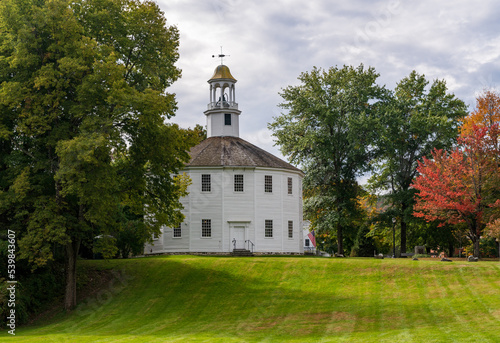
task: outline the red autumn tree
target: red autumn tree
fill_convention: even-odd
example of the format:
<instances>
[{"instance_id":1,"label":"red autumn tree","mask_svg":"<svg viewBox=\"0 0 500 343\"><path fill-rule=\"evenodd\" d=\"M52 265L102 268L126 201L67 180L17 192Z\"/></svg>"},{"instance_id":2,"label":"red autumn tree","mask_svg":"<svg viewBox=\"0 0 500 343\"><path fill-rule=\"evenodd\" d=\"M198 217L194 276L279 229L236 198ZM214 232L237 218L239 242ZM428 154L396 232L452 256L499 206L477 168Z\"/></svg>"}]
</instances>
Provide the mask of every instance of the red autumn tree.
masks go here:
<instances>
[{"instance_id":1,"label":"red autumn tree","mask_svg":"<svg viewBox=\"0 0 500 343\"><path fill-rule=\"evenodd\" d=\"M488 224L486 225L485 234L490 237L500 240L500 199L498 200L497 200L495 204L490 207L495 208L499 211L497 211L490 216Z\"/></svg>"},{"instance_id":2,"label":"red autumn tree","mask_svg":"<svg viewBox=\"0 0 500 343\"><path fill-rule=\"evenodd\" d=\"M466 223L468 230L468 235L474 246L474 256L479 257L479 240L485 225L485 218L492 216L488 212L492 211L498 198L496 195L499 187L499 179L496 144L499 131L497 123L490 126L480 126L474 125L458 139L458 147L451 152L436 149L432 153L432 159L423 158L418 167L419 176L413 181L413 186L418 192L416 196L416 204L414 208L414 216L423 218L428 221L441 221L440 225Z\"/></svg>"}]
</instances>

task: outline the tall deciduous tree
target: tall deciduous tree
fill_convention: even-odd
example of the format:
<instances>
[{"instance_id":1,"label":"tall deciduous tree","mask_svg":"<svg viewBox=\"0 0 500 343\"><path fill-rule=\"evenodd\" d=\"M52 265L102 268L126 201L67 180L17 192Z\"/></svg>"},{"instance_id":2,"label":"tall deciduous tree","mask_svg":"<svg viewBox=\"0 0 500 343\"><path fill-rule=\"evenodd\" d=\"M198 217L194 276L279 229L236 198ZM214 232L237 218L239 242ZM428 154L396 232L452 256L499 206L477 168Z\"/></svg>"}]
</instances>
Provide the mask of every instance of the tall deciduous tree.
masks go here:
<instances>
[{"instance_id":1,"label":"tall deciduous tree","mask_svg":"<svg viewBox=\"0 0 500 343\"><path fill-rule=\"evenodd\" d=\"M327 70L315 68L309 72L302 73L299 78L302 83L298 86L289 86L280 93L284 101L280 106L288 111L275 119L269 126L273 131L281 150L294 163L299 164L305 169L304 188L304 207L305 217L311 221L311 226L320 232L336 231L337 235L338 253L343 254L344 229L348 227L358 210L357 196L360 190L356 178L366 171L373 152L372 147L380 102L386 91L375 83L378 75L373 68L366 69L361 65L356 68L345 66L341 68L333 67Z\"/></svg>"},{"instance_id":2,"label":"tall deciduous tree","mask_svg":"<svg viewBox=\"0 0 500 343\"><path fill-rule=\"evenodd\" d=\"M460 121L466 114L466 107L464 103L453 95L448 93L445 82L441 80L434 81L429 89L425 89L429 83L424 76L413 71L410 75L399 82L393 92L381 122L379 138L377 144L380 154L374 166L374 174L370 180L372 187L385 192L384 197L388 205L386 214L399 219L401 232L400 237L401 241L400 246L402 253L406 252L407 230L409 223L413 220L414 190L410 187L412 180L417 176L417 163L424 156L428 156L434 148L447 149L451 147L457 137Z\"/></svg>"},{"instance_id":3,"label":"tall deciduous tree","mask_svg":"<svg viewBox=\"0 0 500 343\"><path fill-rule=\"evenodd\" d=\"M486 214L498 204L498 198L490 196L492 191L499 188L499 171L497 163L492 157L492 153L496 153L494 147L494 137L498 137L499 132L498 124L487 127L473 126L469 132L458 139L458 147L450 153L437 149L432 152L432 159L424 158L417 169L419 173L412 186L417 190L415 210L414 215L423 218L428 221L440 221L441 225L466 223L468 230L468 235L474 246L474 256L479 257L479 240L484 228Z\"/></svg>"},{"instance_id":4,"label":"tall deciduous tree","mask_svg":"<svg viewBox=\"0 0 500 343\"><path fill-rule=\"evenodd\" d=\"M466 135L472 132L476 126L481 127L490 127L494 125L500 125L500 97L499 93L491 90L486 90L476 98L476 108L472 113L463 120L463 125L460 127L462 135ZM486 220L488 222L486 233L491 237L500 239L500 211L493 211ZM499 174L500 172L500 146L499 137L494 134L491 138L494 151L491 155L492 158L496 160L499 167ZM489 194L490 197L498 199L500 198L500 185ZM494 209L500 209L500 200L498 200L496 204L491 207Z\"/></svg>"},{"instance_id":5,"label":"tall deciduous tree","mask_svg":"<svg viewBox=\"0 0 500 343\"><path fill-rule=\"evenodd\" d=\"M160 225L179 222L181 218L179 196L184 194L186 188L171 177L188 159L187 151L196 140L195 134L163 122L175 114L175 96L164 92L181 74L174 64L178 57L178 33L176 27L168 27L162 12L154 2L134 0L2 0L0 6L0 136L2 155L0 165L0 210L5 226L18 232L20 255L39 267L53 258L53 246L65 247L67 266L65 309L72 309L76 303L76 262L81 242L100 234L106 235L117 229L116 214L125 205L130 212L143 217L150 233L159 232Z\"/></svg>"}]
</instances>

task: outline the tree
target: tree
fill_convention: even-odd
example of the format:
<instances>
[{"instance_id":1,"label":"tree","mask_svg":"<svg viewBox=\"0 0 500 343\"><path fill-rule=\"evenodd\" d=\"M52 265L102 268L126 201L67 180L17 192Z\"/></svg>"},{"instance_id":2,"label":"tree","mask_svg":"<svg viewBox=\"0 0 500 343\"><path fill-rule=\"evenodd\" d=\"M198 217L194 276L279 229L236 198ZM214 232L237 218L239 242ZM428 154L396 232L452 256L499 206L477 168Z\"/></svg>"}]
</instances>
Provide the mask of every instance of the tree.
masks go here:
<instances>
[{"instance_id":1,"label":"tree","mask_svg":"<svg viewBox=\"0 0 500 343\"><path fill-rule=\"evenodd\" d=\"M479 257L479 239L483 232L486 214L493 209L499 202L497 198L491 196L492 190L498 190L500 185L498 165L492 156L495 152L494 143L499 133L498 124L487 127L474 126L471 132L458 138L458 147L449 153L443 150L435 149L432 153L432 159L423 158L417 169L419 173L412 186L417 190L415 210L414 215L423 218L428 221L439 221L441 226L448 224L454 225L463 223L467 224L467 233L474 246L474 256Z\"/></svg>"},{"instance_id":2,"label":"tree","mask_svg":"<svg viewBox=\"0 0 500 343\"><path fill-rule=\"evenodd\" d=\"M460 130L462 134L467 134L473 131L474 126L490 126L496 123L500 123L500 96L497 92L491 91L485 91L476 98L476 107L474 111L468 116L464 118Z\"/></svg>"},{"instance_id":3,"label":"tree","mask_svg":"<svg viewBox=\"0 0 500 343\"><path fill-rule=\"evenodd\" d=\"M410 75L399 82L392 94L384 115L381 119L380 132L377 143L379 154L374 166L374 173L369 182L373 189L385 192L384 198L387 205L386 214L398 218L400 225L401 252L406 253L407 233L408 225L416 219L412 216L415 190L411 188L411 182L417 175L417 163L424 156L428 156L433 148L444 149L449 149L455 141L458 134L458 128L460 121L466 114L466 105L452 94L448 94L445 81L439 80L434 81L430 88L426 89L429 83L424 75L420 75L413 71Z\"/></svg>"},{"instance_id":4,"label":"tree","mask_svg":"<svg viewBox=\"0 0 500 343\"><path fill-rule=\"evenodd\" d=\"M201 142L206 139L207 139L207 132L206 127L205 127L200 124L196 124L194 128L192 130L196 132L198 136L199 140L199 142Z\"/></svg>"},{"instance_id":5,"label":"tree","mask_svg":"<svg viewBox=\"0 0 500 343\"><path fill-rule=\"evenodd\" d=\"M29 260L35 269L53 259L53 246L64 246L66 258L66 277L65 308L71 310L76 304L76 262L81 243L98 235L108 236L117 229L116 214L123 205L132 213L143 218L149 235L158 233L161 225L174 225L182 220L180 198L186 190L172 177L189 158L187 151L197 141L196 134L163 121L174 115L176 107L174 95L164 92L181 74L174 64L178 57L178 33L176 27L167 27L163 14L153 1L132 0L4 0L0 4L0 134L2 155L0 166L0 212L6 228L17 231L21 257Z\"/></svg>"},{"instance_id":6,"label":"tree","mask_svg":"<svg viewBox=\"0 0 500 343\"><path fill-rule=\"evenodd\" d=\"M311 227L320 233L335 230L337 234L338 253L343 254L344 231L356 216L359 209L357 198L361 190L356 180L359 175L366 171L373 153L372 146L375 133L376 121L379 115L380 104L385 94L384 89L375 84L378 75L373 68L366 69L361 65L356 68L345 66L341 68L333 67L328 70L315 68L310 72L302 73L299 78L301 86L289 86L282 91L281 95L284 101L280 106L288 112L274 118L274 122L269 125L283 154L288 157L292 163L300 164L305 170L304 187L304 216L311 221Z\"/></svg>"},{"instance_id":7,"label":"tree","mask_svg":"<svg viewBox=\"0 0 500 343\"><path fill-rule=\"evenodd\" d=\"M475 126L484 127L490 127L496 124L500 124L500 96L497 92L489 90L491 91L485 91L476 98L476 108L468 117L464 118L463 124L461 127L462 134L467 134L473 131ZM486 234L493 238L500 239L500 220L498 210L493 212L487 220ZM500 143L497 136L492 136L493 141L492 144L495 151L492 155L492 158L497 160L497 164L499 164L498 159L500 156ZM494 209L500 209L500 201L496 201L498 202L491 206ZM499 186L496 193L489 195L492 197L500 198L500 194L498 192Z\"/></svg>"}]
</instances>

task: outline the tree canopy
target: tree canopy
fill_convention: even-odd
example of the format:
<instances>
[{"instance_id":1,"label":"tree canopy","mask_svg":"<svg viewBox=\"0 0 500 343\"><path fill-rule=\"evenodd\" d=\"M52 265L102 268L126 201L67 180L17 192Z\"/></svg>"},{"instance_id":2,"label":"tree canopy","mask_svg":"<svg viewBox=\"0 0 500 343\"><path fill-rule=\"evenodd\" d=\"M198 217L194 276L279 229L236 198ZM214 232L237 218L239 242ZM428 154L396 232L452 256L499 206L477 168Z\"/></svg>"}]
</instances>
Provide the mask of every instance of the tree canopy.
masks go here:
<instances>
[{"instance_id":1,"label":"tree canopy","mask_svg":"<svg viewBox=\"0 0 500 343\"><path fill-rule=\"evenodd\" d=\"M434 220L443 223L452 224L455 230L460 230L462 225L466 225L468 237L473 241L474 255L479 257L479 241L484 232L494 238L499 238L500 216L500 162L499 135L500 115L500 97L494 91L485 91L476 98L476 107L467 117L463 118L457 145L451 152L436 149L432 154L432 159L424 159L419 168L420 175L414 181L414 188L418 191L416 198L415 215L430 221Z\"/></svg>"},{"instance_id":2,"label":"tree canopy","mask_svg":"<svg viewBox=\"0 0 500 343\"><path fill-rule=\"evenodd\" d=\"M75 273L76 259L81 242L117 230L120 226L116 219L124 205L131 214L143 217L148 233L159 232L160 225L177 223L182 220L179 197L185 193L187 183L172 177L188 159L188 150L197 140L196 134L165 122L177 110L174 95L164 92L181 74L174 64L178 58L179 33L175 27L167 26L164 15L153 1L123 0L3 0L0 4L0 214L3 229L13 229L18 233L20 256L27 259L35 266L42 266L53 258L54 246L64 247L67 264L67 280L65 307L70 310L76 303Z\"/></svg>"},{"instance_id":3,"label":"tree canopy","mask_svg":"<svg viewBox=\"0 0 500 343\"><path fill-rule=\"evenodd\" d=\"M487 218L487 214L499 204L498 198L490 195L499 191L500 181L498 165L492 155L496 153L494 143L499 133L498 124L487 127L474 127L458 139L458 147L449 153L443 150L434 149L431 160L424 157L418 168L419 175L414 181L412 186L417 190L415 210L414 215L430 221L439 221L441 226L445 223L454 225L462 223L466 223L468 230L468 235L474 245L474 256L479 257L479 239L482 234Z\"/></svg>"},{"instance_id":4,"label":"tree canopy","mask_svg":"<svg viewBox=\"0 0 500 343\"><path fill-rule=\"evenodd\" d=\"M280 106L286 110L269 125L283 154L293 162L301 165L305 171L304 186L304 216L311 221L311 227L322 232L337 231L338 254L344 254L343 243L343 230L349 226L352 218L356 217L359 210L358 195L361 189L357 182L357 177L367 170L373 154L373 143L377 118L380 116L380 105L386 93L384 89L375 83L378 75L373 68L365 68L361 65L355 68L347 66L341 68L333 67L327 70L316 68L299 76L301 84L297 86L289 86L282 91L281 95L284 101Z\"/></svg>"},{"instance_id":5,"label":"tree canopy","mask_svg":"<svg viewBox=\"0 0 500 343\"><path fill-rule=\"evenodd\" d=\"M477 96L476 101L476 108L468 116L463 119L460 129L461 133L466 134L474 130L474 126L478 126L482 127L486 126L490 126L496 123L500 123L500 97L499 93L491 90L486 90Z\"/></svg>"},{"instance_id":6,"label":"tree canopy","mask_svg":"<svg viewBox=\"0 0 500 343\"><path fill-rule=\"evenodd\" d=\"M370 180L370 184L373 189L380 190L385 193L383 197L388 205L385 215L398 218L401 229L401 252L406 252L407 224L413 220L413 199L415 190L410 187L412 181L417 175L417 164L424 156L428 156L434 148L441 149L451 148L457 138L460 121L467 113L465 104L447 91L445 80L436 80L427 88L429 83L424 76L412 71L409 76L405 77L398 83L387 104L385 112L380 121L379 133L376 145L379 152L377 159L373 164L373 175Z\"/></svg>"}]
</instances>

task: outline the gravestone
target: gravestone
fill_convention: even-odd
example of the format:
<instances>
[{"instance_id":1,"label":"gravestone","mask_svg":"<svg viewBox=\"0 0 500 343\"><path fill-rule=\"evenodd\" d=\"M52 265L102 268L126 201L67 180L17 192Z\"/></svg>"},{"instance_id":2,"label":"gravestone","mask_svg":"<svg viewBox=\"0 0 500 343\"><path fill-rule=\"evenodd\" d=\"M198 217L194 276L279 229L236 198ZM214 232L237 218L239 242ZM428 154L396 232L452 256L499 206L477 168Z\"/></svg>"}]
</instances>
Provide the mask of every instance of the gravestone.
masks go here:
<instances>
[{"instance_id":1,"label":"gravestone","mask_svg":"<svg viewBox=\"0 0 500 343\"><path fill-rule=\"evenodd\" d=\"M478 258L473 256L469 256L468 258L468 262L478 262Z\"/></svg>"}]
</instances>

